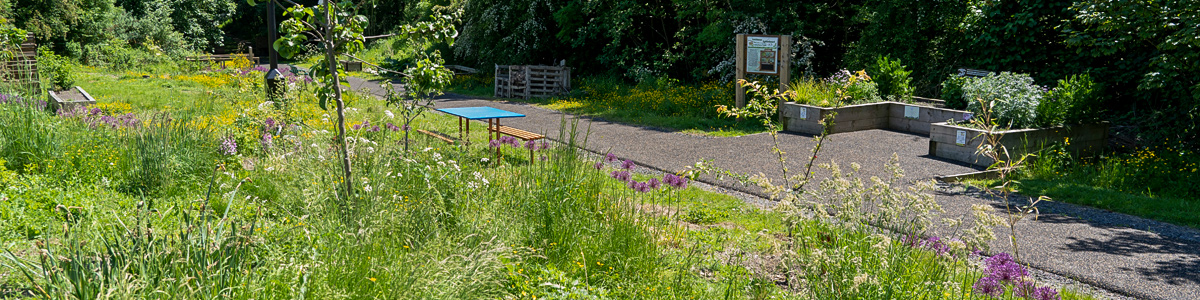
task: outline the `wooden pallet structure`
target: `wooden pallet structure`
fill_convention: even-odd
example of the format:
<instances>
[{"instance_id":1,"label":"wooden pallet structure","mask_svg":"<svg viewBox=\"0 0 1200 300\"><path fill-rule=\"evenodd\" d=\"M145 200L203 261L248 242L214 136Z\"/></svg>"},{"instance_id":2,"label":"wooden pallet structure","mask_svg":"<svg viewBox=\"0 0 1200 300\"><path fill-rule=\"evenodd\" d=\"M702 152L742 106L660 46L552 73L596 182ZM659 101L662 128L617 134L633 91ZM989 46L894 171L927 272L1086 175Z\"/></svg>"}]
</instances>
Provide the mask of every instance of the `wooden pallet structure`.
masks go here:
<instances>
[{"instance_id":1,"label":"wooden pallet structure","mask_svg":"<svg viewBox=\"0 0 1200 300\"><path fill-rule=\"evenodd\" d=\"M11 58L3 62L0 72L0 80L8 83L13 84L34 90L40 90L40 78L38 74L37 53L37 45L33 34L28 34L25 42L12 52Z\"/></svg>"},{"instance_id":2,"label":"wooden pallet structure","mask_svg":"<svg viewBox=\"0 0 1200 300\"><path fill-rule=\"evenodd\" d=\"M217 54L207 54L185 57L185 61L198 62L223 62L232 61L238 58L245 58L251 62L257 64L259 59L254 55L252 47L248 47L247 53Z\"/></svg>"},{"instance_id":3,"label":"wooden pallet structure","mask_svg":"<svg viewBox=\"0 0 1200 300\"><path fill-rule=\"evenodd\" d=\"M523 65L495 65L495 73L494 96L500 98L512 98L529 99L534 97L545 98L567 93L571 90L571 68L563 66Z\"/></svg>"}]
</instances>

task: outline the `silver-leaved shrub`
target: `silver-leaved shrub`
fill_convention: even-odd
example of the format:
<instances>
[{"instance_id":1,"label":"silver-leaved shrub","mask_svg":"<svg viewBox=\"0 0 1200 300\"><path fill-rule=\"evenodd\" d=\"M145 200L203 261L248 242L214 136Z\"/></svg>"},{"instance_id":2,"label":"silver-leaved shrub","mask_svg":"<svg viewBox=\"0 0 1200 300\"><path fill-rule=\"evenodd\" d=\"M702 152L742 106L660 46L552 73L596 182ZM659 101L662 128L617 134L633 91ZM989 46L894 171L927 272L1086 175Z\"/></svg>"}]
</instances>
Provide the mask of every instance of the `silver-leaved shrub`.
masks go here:
<instances>
[{"instance_id":1,"label":"silver-leaved shrub","mask_svg":"<svg viewBox=\"0 0 1200 300\"><path fill-rule=\"evenodd\" d=\"M970 79L962 87L963 97L968 103L968 110L978 115L982 115L984 105L990 106L994 120L999 127L1022 128L1028 128L1036 125L1035 121L1037 116L1036 109L1045 92L1044 88L1037 86L1028 74L1016 74L1008 72L1003 72L998 74L992 73L985 77Z\"/></svg>"}]
</instances>

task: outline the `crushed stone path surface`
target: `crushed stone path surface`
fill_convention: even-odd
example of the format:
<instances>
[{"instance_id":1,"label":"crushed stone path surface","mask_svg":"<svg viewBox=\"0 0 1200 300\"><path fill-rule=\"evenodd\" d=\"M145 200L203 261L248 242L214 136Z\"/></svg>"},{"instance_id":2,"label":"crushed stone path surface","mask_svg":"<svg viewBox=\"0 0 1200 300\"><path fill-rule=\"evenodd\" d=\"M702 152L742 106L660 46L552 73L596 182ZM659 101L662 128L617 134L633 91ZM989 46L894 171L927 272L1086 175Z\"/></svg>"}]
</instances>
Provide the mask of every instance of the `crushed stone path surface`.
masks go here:
<instances>
[{"instance_id":1,"label":"crushed stone path surface","mask_svg":"<svg viewBox=\"0 0 1200 300\"><path fill-rule=\"evenodd\" d=\"M1022 261L1038 269L1063 276L1127 296L1142 299L1200 299L1200 231L1192 229L1110 212L1058 202L1042 202L1038 219L1027 218L1018 223L1018 244ZM670 172L681 171L701 160L711 160L715 165L741 173L764 174L779 184L783 179L778 160L771 150L772 138L766 133L732 137L712 137L686 134L675 131L635 126L583 117L579 124L580 130L590 131L585 149L600 154L609 152L647 167ZM818 163L838 162L847 168L852 161L861 164L861 176L889 177L884 165L895 153L905 174L905 180L932 180L934 176L958 174L980 170L974 167L941 159L927 155L928 136L883 130L869 130L831 135L817 159ZM557 138L564 117L570 119L574 116L524 103L449 94L436 99L436 108L489 106L527 115L523 118L504 119L503 124ZM1003 201L960 187L939 188L934 196L949 218L969 215L974 204L986 204L1003 210ZM812 135L785 133L779 135L782 147L789 157L788 168L800 173L815 142ZM383 95L379 83L350 77L351 86L356 90L367 90L378 96ZM992 252L1013 252L1004 228L996 228L999 239L992 243ZM761 196L761 190L707 178L707 183ZM814 166L818 178L828 175Z\"/></svg>"}]
</instances>

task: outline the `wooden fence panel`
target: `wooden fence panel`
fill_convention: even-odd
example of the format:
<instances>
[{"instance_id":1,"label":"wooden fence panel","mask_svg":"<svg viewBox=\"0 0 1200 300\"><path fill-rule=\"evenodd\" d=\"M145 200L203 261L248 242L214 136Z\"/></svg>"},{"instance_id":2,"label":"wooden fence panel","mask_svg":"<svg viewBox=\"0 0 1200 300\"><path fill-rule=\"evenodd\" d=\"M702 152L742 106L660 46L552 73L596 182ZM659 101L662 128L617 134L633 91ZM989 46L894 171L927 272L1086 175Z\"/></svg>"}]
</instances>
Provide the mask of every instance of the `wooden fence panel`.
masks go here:
<instances>
[{"instance_id":1,"label":"wooden fence panel","mask_svg":"<svg viewBox=\"0 0 1200 300\"><path fill-rule=\"evenodd\" d=\"M502 98L516 98L527 99L535 97L544 98L562 94L570 91L570 68L557 66L511 65L495 65L494 96Z\"/></svg>"}]
</instances>

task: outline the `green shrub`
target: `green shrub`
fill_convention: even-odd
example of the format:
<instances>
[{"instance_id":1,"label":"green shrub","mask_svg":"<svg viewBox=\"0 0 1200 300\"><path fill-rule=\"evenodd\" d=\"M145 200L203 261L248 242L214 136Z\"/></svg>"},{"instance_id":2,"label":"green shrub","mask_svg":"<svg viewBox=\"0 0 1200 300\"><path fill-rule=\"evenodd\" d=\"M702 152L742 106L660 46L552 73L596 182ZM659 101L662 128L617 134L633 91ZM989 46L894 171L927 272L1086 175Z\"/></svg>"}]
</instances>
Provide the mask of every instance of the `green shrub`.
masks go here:
<instances>
[{"instance_id":1,"label":"green shrub","mask_svg":"<svg viewBox=\"0 0 1200 300\"><path fill-rule=\"evenodd\" d=\"M1037 107L1045 92L1042 87L1035 84L1029 75L1003 72L997 75L993 73L985 77L969 79L962 87L963 92L962 97L969 100L967 108L977 115L982 115L985 107L991 111L992 121L1001 127L1022 128L1036 127Z\"/></svg>"},{"instance_id":2,"label":"green shrub","mask_svg":"<svg viewBox=\"0 0 1200 300\"><path fill-rule=\"evenodd\" d=\"M84 55L82 62L88 65L107 68L116 71L139 70L148 70L161 67L174 68L174 57L170 55L164 55L154 43L143 44L145 49L132 48L126 41L119 39L112 39L105 43L92 44L85 46Z\"/></svg>"},{"instance_id":3,"label":"green shrub","mask_svg":"<svg viewBox=\"0 0 1200 300\"><path fill-rule=\"evenodd\" d=\"M68 89L74 86L76 77L73 70L73 62L69 58L57 55L44 46L38 48L38 61L42 68L37 71L42 74L43 78L49 78L53 90L63 90Z\"/></svg>"},{"instance_id":4,"label":"green shrub","mask_svg":"<svg viewBox=\"0 0 1200 300\"><path fill-rule=\"evenodd\" d=\"M899 59L893 60L886 56L877 56L876 63L868 68L868 73L873 75L873 81L877 83L879 92L884 95L895 96L902 98L911 98L914 90L910 86L911 79L910 77L911 71L907 70Z\"/></svg>"},{"instance_id":5,"label":"green shrub","mask_svg":"<svg viewBox=\"0 0 1200 300\"><path fill-rule=\"evenodd\" d=\"M1086 74L1074 75L1058 81L1058 86L1047 93L1037 107L1038 126L1044 127L1085 123L1095 121L1099 116L1104 95L1103 86L1095 82Z\"/></svg>"},{"instance_id":6,"label":"green shrub","mask_svg":"<svg viewBox=\"0 0 1200 300\"><path fill-rule=\"evenodd\" d=\"M940 98L944 100L947 108L956 109L965 109L967 106L967 102L962 95L963 91L962 88L969 78L951 74L942 84L942 88Z\"/></svg>"}]
</instances>

